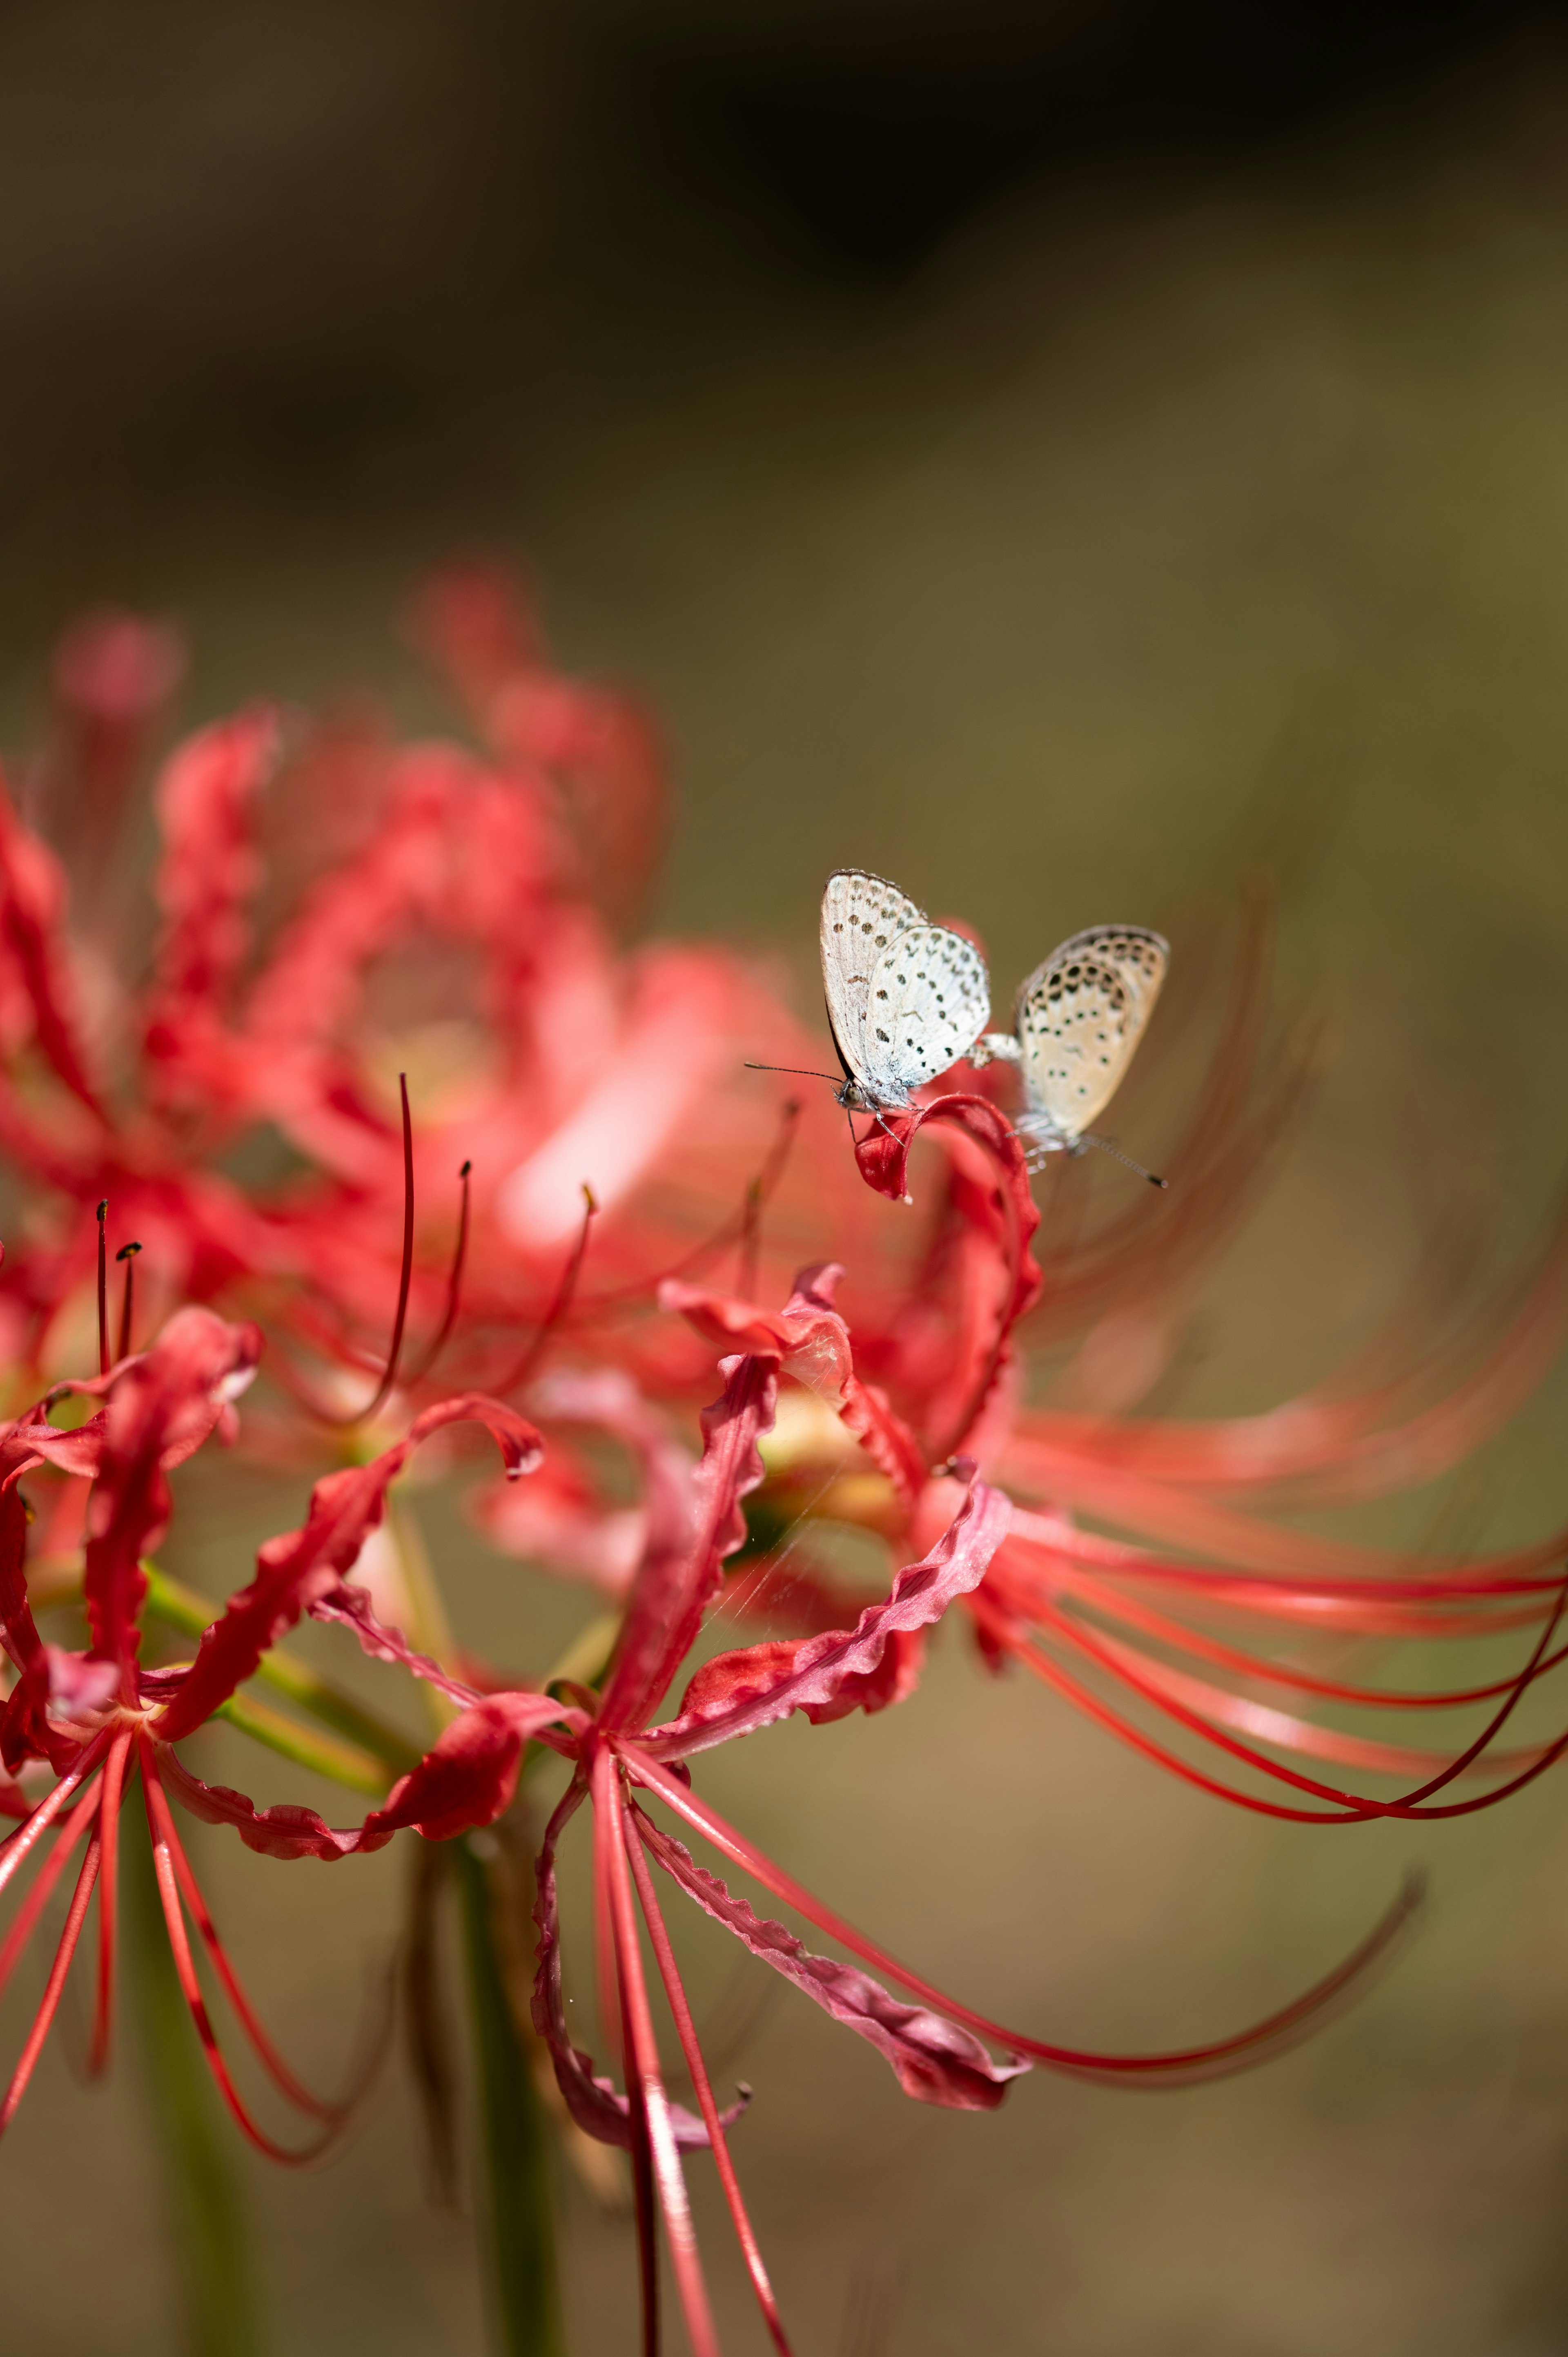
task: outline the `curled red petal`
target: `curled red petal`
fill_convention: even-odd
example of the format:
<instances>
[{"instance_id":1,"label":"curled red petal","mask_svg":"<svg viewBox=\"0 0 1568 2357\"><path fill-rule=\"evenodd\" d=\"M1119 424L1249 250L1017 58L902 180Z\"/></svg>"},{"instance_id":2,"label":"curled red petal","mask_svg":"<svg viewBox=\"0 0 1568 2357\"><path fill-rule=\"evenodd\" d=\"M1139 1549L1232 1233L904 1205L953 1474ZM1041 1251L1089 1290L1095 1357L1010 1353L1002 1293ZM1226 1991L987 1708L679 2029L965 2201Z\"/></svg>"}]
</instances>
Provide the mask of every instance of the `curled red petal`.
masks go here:
<instances>
[{"instance_id":1,"label":"curled red petal","mask_svg":"<svg viewBox=\"0 0 1568 2357\"><path fill-rule=\"evenodd\" d=\"M378 1620L368 1591L356 1584L339 1580L326 1593L313 1599L307 1609L312 1620L337 1623L349 1629L368 1656L403 1668L435 1688L464 1708L478 1697L475 1686L451 1674L428 1655L413 1647L399 1630Z\"/></svg>"},{"instance_id":2,"label":"curled red petal","mask_svg":"<svg viewBox=\"0 0 1568 2357\"><path fill-rule=\"evenodd\" d=\"M58 1767L66 1765L66 1753L51 1737L44 1717L49 1684L42 1643L33 1616L24 1570L27 1539L27 1512L16 1486L21 1475L47 1458L76 1472L96 1471L102 1436L102 1417L74 1433L58 1432L42 1421L42 1408L36 1408L15 1425L0 1426L0 1645L19 1674L0 1719L0 1759L12 1768L29 1756L48 1758Z\"/></svg>"},{"instance_id":3,"label":"curled red petal","mask_svg":"<svg viewBox=\"0 0 1568 2357\"><path fill-rule=\"evenodd\" d=\"M895 1697L877 1684L892 1641L923 1630L940 1619L952 1599L978 1587L1006 1533L1011 1509L1005 1495L983 1482L972 1482L950 1524L926 1556L897 1573L887 1599L865 1609L854 1631L835 1631L790 1643L763 1645L721 1655L699 1671L687 1688L678 1718L639 1739L639 1747L655 1758L682 1758L768 1726L799 1709L819 1724L856 1707L877 1708Z\"/></svg>"},{"instance_id":4,"label":"curled red petal","mask_svg":"<svg viewBox=\"0 0 1568 2357\"><path fill-rule=\"evenodd\" d=\"M838 1263L822 1263L800 1270L783 1310L774 1313L679 1279L666 1280L660 1289L660 1307L684 1316L696 1330L725 1351L778 1356L783 1370L825 1398L906 1501L913 1496L926 1478L919 1445L878 1387L864 1383L856 1372L848 1326L833 1306L833 1295L843 1270Z\"/></svg>"},{"instance_id":5,"label":"curled red petal","mask_svg":"<svg viewBox=\"0 0 1568 2357\"><path fill-rule=\"evenodd\" d=\"M252 1674L264 1654L302 1615L336 1593L371 1533L381 1522L386 1491L419 1442L439 1427L464 1420L480 1422L499 1443L509 1475L520 1476L540 1462L543 1445L534 1426L511 1408L480 1394L466 1394L437 1405L418 1416L406 1437L368 1465L339 1469L315 1484L304 1525L266 1542L258 1552L255 1578L231 1598L223 1614L205 1631L189 1674L156 1724L156 1732L165 1741L175 1741L193 1731Z\"/></svg>"},{"instance_id":6,"label":"curled red petal","mask_svg":"<svg viewBox=\"0 0 1568 2357\"><path fill-rule=\"evenodd\" d=\"M137 1622L145 1586L140 1560L160 1542L171 1511L166 1469L191 1453L216 1427L232 1398L251 1379L259 1358L262 1340L255 1326L231 1324L202 1307L191 1306L176 1312L149 1352L119 1370L106 1407L97 1478L88 1507L83 1587L93 1653L120 1663L129 1670L139 1647Z\"/></svg>"},{"instance_id":7,"label":"curled red petal","mask_svg":"<svg viewBox=\"0 0 1568 2357\"><path fill-rule=\"evenodd\" d=\"M691 1480L692 1506L689 1540L681 1550L651 1547L634 1583L618 1648L604 1693L600 1722L607 1727L641 1724L660 1699L697 1635L704 1612L722 1585L724 1561L745 1542L746 1529L741 1500L765 1478L757 1441L772 1426L777 1395L777 1361L749 1354L721 1361L726 1385L720 1400L703 1411L703 1455Z\"/></svg>"},{"instance_id":8,"label":"curled red petal","mask_svg":"<svg viewBox=\"0 0 1568 2357\"><path fill-rule=\"evenodd\" d=\"M854 1966L813 1953L780 1922L760 1916L719 1878L699 1867L682 1844L661 1832L639 1809L636 1828L652 1856L703 1910L835 2019L874 2045L890 2064L906 2093L919 2101L963 2110L993 2110L1004 2101L1011 2081L1033 2068L1026 2060L995 2062L977 2037L930 2010L897 1999L877 1981Z\"/></svg>"},{"instance_id":9,"label":"curled red petal","mask_svg":"<svg viewBox=\"0 0 1568 2357\"><path fill-rule=\"evenodd\" d=\"M546 1828L535 1869L536 1893L533 1913L538 1933L535 1978L531 2008L534 2028L548 2048L561 2094L575 2124L597 2141L629 2149L632 2142L629 2103L609 2079L596 2072L591 2057L573 2044L567 2023L563 1986L556 1853L561 1834L587 1794L586 1783L576 1780L568 1788ZM676 2104L668 2105L676 2143L682 2149L703 2149L709 2141L705 2123ZM750 2100L748 2092L719 2115L725 2131L742 2115Z\"/></svg>"},{"instance_id":10,"label":"curled red petal","mask_svg":"<svg viewBox=\"0 0 1568 2357\"><path fill-rule=\"evenodd\" d=\"M909 1150L926 1114L922 1106L909 1113L885 1114L855 1142L855 1159L863 1178L875 1191L899 1203L911 1200L908 1189L908 1162Z\"/></svg>"},{"instance_id":11,"label":"curled red petal","mask_svg":"<svg viewBox=\"0 0 1568 2357\"><path fill-rule=\"evenodd\" d=\"M231 1788L208 1785L186 1769L167 1744L158 1744L158 1771L189 1812L207 1822L231 1825L251 1849L283 1859L313 1857L327 1862L384 1846L397 1831L411 1827L431 1839L445 1839L494 1822L512 1797L524 1744L551 1725L582 1726L582 1714L543 1694L511 1692L481 1698L453 1720L423 1760L394 1785L384 1805L370 1813L359 1827L334 1830L311 1808L282 1803L258 1810L249 1797Z\"/></svg>"}]
</instances>

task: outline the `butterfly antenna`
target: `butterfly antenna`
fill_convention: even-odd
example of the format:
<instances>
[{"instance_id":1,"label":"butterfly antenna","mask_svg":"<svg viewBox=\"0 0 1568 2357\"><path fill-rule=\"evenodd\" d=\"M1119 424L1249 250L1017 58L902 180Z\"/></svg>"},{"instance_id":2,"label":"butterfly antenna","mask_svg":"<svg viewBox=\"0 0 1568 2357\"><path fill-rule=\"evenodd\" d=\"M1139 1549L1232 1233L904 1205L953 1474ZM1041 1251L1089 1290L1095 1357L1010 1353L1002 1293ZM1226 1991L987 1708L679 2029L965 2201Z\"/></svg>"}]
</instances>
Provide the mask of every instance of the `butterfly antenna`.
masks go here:
<instances>
[{"instance_id":1,"label":"butterfly antenna","mask_svg":"<svg viewBox=\"0 0 1568 2357\"><path fill-rule=\"evenodd\" d=\"M800 1068L777 1067L770 1064L746 1061L744 1069L763 1071L825 1080L835 1085L842 1085L842 1076L823 1073Z\"/></svg>"},{"instance_id":2,"label":"butterfly antenna","mask_svg":"<svg viewBox=\"0 0 1568 2357\"><path fill-rule=\"evenodd\" d=\"M1144 1178L1154 1187L1163 1190L1168 1189L1168 1181L1151 1171L1103 1138L1086 1133L1082 1140L1083 1145L1105 1152L1108 1156Z\"/></svg>"}]
</instances>

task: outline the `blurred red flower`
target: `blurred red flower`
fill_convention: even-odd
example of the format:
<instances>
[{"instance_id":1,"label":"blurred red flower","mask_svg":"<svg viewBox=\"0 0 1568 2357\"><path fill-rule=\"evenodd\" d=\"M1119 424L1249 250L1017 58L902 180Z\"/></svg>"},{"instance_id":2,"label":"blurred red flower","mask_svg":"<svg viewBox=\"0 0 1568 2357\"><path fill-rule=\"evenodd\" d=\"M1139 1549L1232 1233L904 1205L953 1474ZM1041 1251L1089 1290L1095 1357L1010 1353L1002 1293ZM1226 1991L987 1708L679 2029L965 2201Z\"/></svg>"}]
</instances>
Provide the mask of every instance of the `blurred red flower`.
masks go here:
<instances>
[{"instance_id":1,"label":"blurred red flower","mask_svg":"<svg viewBox=\"0 0 1568 2357\"><path fill-rule=\"evenodd\" d=\"M428 1339L443 1318L460 1163L472 1168L462 1343L472 1364L499 1374L550 1300L580 1226L585 1181L598 1208L594 1257L602 1286L636 1290L697 1244L713 1200L731 1233L775 1121L766 1092L723 1086L747 1054L800 1061L798 1028L751 966L714 945L615 945L647 895L667 819L667 788L650 726L628 700L564 678L548 665L520 593L478 568L433 582L417 607L417 633L463 692L488 749L436 741L401 746L360 716L317 725L262 706L198 731L166 759L152 788L158 838L151 931L135 884L136 786L180 667L169 633L115 616L79 625L60 649L58 737L27 775L24 816L0 791L0 1151L25 1180L27 1210L0 1286L0 1340L21 1381L79 1358L91 1318L96 1203L109 1199L116 1237L138 1242L143 1320L189 1299L263 1313L275 1340L291 1333L337 1408L350 1412L381 1358L405 1209L397 1073L408 1073L420 1221L411 1274L411 1330ZM52 823L70 847L69 869L47 839Z\"/></svg>"}]
</instances>

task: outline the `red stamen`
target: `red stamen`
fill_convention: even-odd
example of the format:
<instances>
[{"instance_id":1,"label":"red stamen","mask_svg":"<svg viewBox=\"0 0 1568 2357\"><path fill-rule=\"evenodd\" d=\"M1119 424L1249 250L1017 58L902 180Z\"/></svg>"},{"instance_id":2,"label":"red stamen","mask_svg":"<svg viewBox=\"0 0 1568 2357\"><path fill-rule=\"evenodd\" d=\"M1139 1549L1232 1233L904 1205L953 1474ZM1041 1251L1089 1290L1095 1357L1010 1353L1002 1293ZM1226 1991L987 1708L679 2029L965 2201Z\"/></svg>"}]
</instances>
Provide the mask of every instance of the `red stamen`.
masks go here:
<instances>
[{"instance_id":1,"label":"red stamen","mask_svg":"<svg viewBox=\"0 0 1568 2357\"><path fill-rule=\"evenodd\" d=\"M133 1330L134 1261L142 1249L141 1242L134 1241L120 1248L115 1260L124 1264L125 1272L116 1359L123 1360L131 1354Z\"/></svg>"},{"instance_id":2,"label":"red stamen","mask_svg":"<svg viewBox=\"0 0 1568 2357\"><path fill-rule=\"evenodd\" d=\"M1079 1625L1055 1612L1042 1612L1042 1618L1101 1668L1106 1668L1165 1714L1251 1765L1299 1790L1361 1815L1422 1815L1433 1813L1421 1805L1461 1774L1490 1747L1530 1685L1541 1676L1542 1661L1568 1601L1566 1584L1528 1663L1509 1684L1506 1698L1480 1735L1428 1783L1385 1803L1307 1779L1210 1727L1206 1720L1103 1652ZM1485 1805L1501 1795L1495 1792L1472 1805ZM1568 1736L1557 1748L1568 1748Z\"/></svg>"},{"instance_id":3,"label":"red stamen","mask_svg":"<svg viewBox=\"0 0 1568 2357\"><path fill-rule=\"evenodd\" d=\"M78 1789L100 1765L112 1738L107 1731L96 1736L72 1769L58 1783L28 1818L0 1846L0 1890L5 1886Z\"/></svg>"},{"instance_id":4,"label":"red stamen","mask_svg":"<svg viewBox=\"0 0 1568 2357\"><path fill-rule=\"evenodd\" d=\"M1418 1693L1364 1687L1321 1678L1286 1664L1276 1663L1227 1645L1101 1584L1068 1572L1061 1583L1080 1601L1090 1601L1107 1617L1153 1637L1181 1652L1252 1680L1358 1706L1382 1709L1446 1709L1493 1700L1512 1690L1518 1679L1511 1676L1473 1688ZM1487 1620L1480 1633L1493 1633L1507 1625L1531 1625L1540 1615L1532 1613ZM1541 1662L1536 1674L1538 1679L1568 1657L1566 1647ZM1024 1598L1018 1606L1025 1618L1033 1618L1034 1600Z\"/></svg>"},{"instance_id":5,"label":"red stamen","mask_svg":"<svg viewBox=\"0 0 1568 2357\"><path fill-rule=\"evenodd\" d=\"M585 1183L582 1189L585 1204L583 1219L574 1248L565 1264L554 1295L538 1329L518 1364L510 1374L489 1387L499 1398L523 1385L536 1372L551 1339L569 1311L586 1254L592 1224L599 1208L590 1188Z\"/></svg>"},{"instance_id":6,"label":"red stamen","mask_svg":"<svg viewBox=\"0 0 1568 2357\"><path fill-rule=\"evenodd\" d=\"M466 1159L460 1169L460 1213L454 1256L448 1278L444 1316L435 1335L416 1366L409 1372L406 1379L410 1386L420 1382L430 1372L451 1334L457 1316L469 1232L471 1161Z\"/></svg>"},{"instance_id":7,"label":"red stamen","mask_svg":"<svg viewBox=\"0 0 1568 2357\"><path fill-rule=\"evenodd\" d=\"M304 2167L318 2159L338 2134L333 2126L306 2147L293 2148L280 2145L256 2124L240 2095L218 2044L199 1981L186 1926L171 1850L172 1820L168 1803L159 1782L145 1740L140 1745L143 1782L160 1899L177 1977L209 2068L222 2100L247 2140L266 2157L285 2166Z\"/></svg>"},{"instance_id":8,"label":"red stamen","mask_svg":"<svg viewBox=\"0 0 1568 2357\"><path fill-rule=\"evenodd\" d=\"M12 1922L4 1943L0 1944L0 1992L5 1989L79 1837L95 1820L101 1798L101 1787L94 1783L59 1824L56 1841Z\"/></svg>"},{"instance_id":9,"label":"red stamen","mask_svg":"<svg viewBox=\"0 0 1568 2357\"><path fill-rule=\"evenodd\" d=\"M0 2106L0 2136L4 2134L22 2100L52 2023L79 1940L98 1872L100 1847L96 1833L90 1841L44 1993L16 2069Z\"/></svg>"},{"instance_id":10,"label":"red stamen","mask_svg":"<svg viewBox=\"0 0 1568 2357\"><path fill-rule=\"evenodd\" d=\"M411 1290L414 1234L414 1184L412 1121L405 1074L399 1073L402 1125L404 1201L400 1282L392 1337L383 1374L371 1398L361 1407L346 1415L317 1408L314 1410L323 1422L344 1427L365 1421L375 1415L392 1391L397 1376Z\"/></svg>"},{"instance_id":11,"label":"red stamen","mask_svg":"<svg viewBox=\"0 0 1568 2357\"><path fill-rule=\"evenodd\" d=\"M278 2051L256 2015L217 1932L180 1839L170 1810L166 1818L169 1849L180 1891L235 2014L260 2062L280 2093L303 2112L335 2126L344 2120L352 2107L353 2098L333 2104L317 2096L299 2080Z\"/></svg>"},{"instance_id":12,"label":"red stamen","mask_svg":"<svg viewBox=\"0 0 1568 2357\"><path fill-rule=\"evenodd\" d=\"M629 2055L634 2058L642 2090L650 2153L668 2242L693 2357L721 2357L697 2247L689 2201L662 2083L636 1917L616 1760L606 1749L596 1760L593 1774L596 1812L605 1822L616 1955Z\"/></svg>"},{"instance_id":13,"label":"red stamen","mask_svg":"<svg viewBox=\"0 0 1568 2357\"><path fill-rule=\"evenodd\" d=\"M724 1251L743 1236L747 1211L744 1206L741 1213L727 1220L709 1236L658 1273L592 1297L579 1308L579 1319L585 1319L618 1308L650 1299L666 1279L687 1275L705 1260ZM801 1107L800 1100L790 1098L781 1109L779 1129L757 1180L764 1205L781 1177Z\"/></svg>"},{"instance_id":14,"label":"red stamen","mask_svg":"<svg viewBox=\"0 0 1568 2357\"><path fill-rule=\"evenodd\" d=\"M106 1232L107 1198L97 1205L97 1301L99 1366L100 1377L109 1372L111 1362L109 1352L107 1299Z\"/></svg>"},{"instance_id":15,"label":"red stamen","mask_svg":"<svg viewBox=\"0 0 1568 2357\"><path fill-rule=\"evenodd\" d=\"M644 2088L622 2004L618 2023L618 2040L628 2055L625 2072L628 2091L629 2142L638 2244L642 2357L659 2357L661 2344L656 2200L652 2155Z\"/></svg>"},{"instance_id":16,"label":"red stamen","mask_svg":"<svg viewBox=\"0 0 1568 2357\"><path fill-rule=\"evenodd\" d=\"M742 1215L742 1232L736 1290L741 1299L755 1300L757 1286L762 1211L782 1176L792 1146L801 1106L800 1099L790 1098L781 1109L780 1128L760 1171L748 1182Z\"/></svg>"},{"instance_id":17,"label":"red stamen","mask_svg":"<svg viewBox=\"0 0 1568 2357\"><path fill-rule=\"evenodd\" d=\"M628 2094L628 2142L638 2237L642 2357L659 2357L660 2339L656 2207L651 2151L643 2084L627 2018L624 1988L617 1970L613 1895L608 1858L612 1830L604 1812L596 1805L591 1813L595 1976L601 2040L608 2054L620 2061ZM582 1769L558 1806L544 1835L546 1851L553 1857L558 1835L581 1800Z\"/></svg>"},{"instance_id":18,"label":"red stamen","mask_svg":"<svg viewBox=\"0 0 1568 2357\"><path fill-rule=\"evenodd\" d=\"M127 1734L115 1740L109 1754L100 1789L99 1837L101 1858L99 1894L99 1960L94 2025L87 2068L90 2076L98 2077L108 2063L113 2036L114 1972L117 1923L117 1869L119 1821L131 1737Z\"/></svg>"},{"instance_id":19,"label":"red stamen","mask_svg":"<svg viewBox=\"0 0 1568 2357\"><path fill-rule=\"evenodd\" d=\"M763 2259L746 2208L685 1992L639 1837L633 1841L631 1824L625 1825L627 1846L643 1914L688 2069L708 2133L711 2148L757 2299L770 2337L781 2357L792 2357Z\"/></svg>"},{"instance_id":20,"label":"red stamen","mask_svg":"<svg viewBox=\"0 0 1568 2357\"><path fill-rule=\"evenodd\" d=\"M608 1834L603 1815L596 1809L593 1817L592 1865L596 1987L601 2038L610 2057L630 2068L623 2050L621 1989L614 1966L614 1932L613 1902L608 1859Z\"/></svg>"},{"instance_id":21,"label":"red stamen","mask_svg":"<svg viewBox=\"0 0 1568 2357\"><path fill-rule=\"evenodd\" d=\"M1553 1740L1528 1768L1508 1781L1470 1801L1436 1807L1412 1806L1412 1796L1388 1803L1372 1802L1320 1785L1240 1743L1145 1687L1124 1670L1115 1672L1121 1682L1229 1755L1289 1786L1341 1805L1312 1810L1274 1802L1212 1777L1119 1714L1035 1643L1021 1639L1004 1616L988 1609L982 1591L970 1601L997 1642L1039 1679L1133 1749L1196 1788L1261 1814L1290 1822L1321 1824L1360 1824L1381 1818L1444 1818L1472 1813L1490 1806L1533 1781L1568 1750L1568 1734ZM1095 1651L1070 1623L1065 1632L1093 1660ZM1530 1664L1521 1675L1520 1689L1538 1674L1539 1664ZM1459 1774L1475 1754L1475 1747L1452 1771Z\"/></svg>"},{"instance_id":22,"label":"red stamen","mask_svg":"<svg viewBox=\"0 0 1568 2357\"><path fill-rule=\"evenodd\" d=\"M1171 2085L1246 2066L1292 2040L1329 2004L1350 1989L1386 1952L1420 1902L1420 1885L1412 1882L1357 1950L1313 1988L1250 2029L1206 2046L1140 2055L1117 2055L1068 2048L1024 2036L964 2006L877 1947L822 1902L646 1754L628 1744L621 1752L628 1771L747 1874L825 1933L941 2014L1016 2055L1026 2055L1069 2074L1107 2079L1118 2083ZM1297 1813L1270 1807L1269 1813Z\"/></svg>"}]
</instances>

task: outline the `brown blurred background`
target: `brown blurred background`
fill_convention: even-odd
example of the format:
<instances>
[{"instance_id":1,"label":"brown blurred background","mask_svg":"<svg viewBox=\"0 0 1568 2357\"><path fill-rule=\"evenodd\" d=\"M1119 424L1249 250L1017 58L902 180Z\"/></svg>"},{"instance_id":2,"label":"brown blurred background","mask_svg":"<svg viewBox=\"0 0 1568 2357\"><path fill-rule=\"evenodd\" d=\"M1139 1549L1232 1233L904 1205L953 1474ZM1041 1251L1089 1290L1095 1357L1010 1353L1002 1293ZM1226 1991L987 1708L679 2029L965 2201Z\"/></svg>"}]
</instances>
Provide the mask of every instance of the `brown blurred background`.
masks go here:
<instances>
[{"instance_id":1,"label":"brown blurred background","mask_svg":"<svg viewBox=\"0 0 1568 2357\"><path fill-rule=\"evenodd\" d=\"M1445 1200L1490 1203L1495 1268L1539 1226L1567 1150L1568 793L1568 27L1550 10L1023 0L584 0L554 13L491 0L11 2L0 21L0 740L26 743L59 625L104 599L174 615L194 640L193 715L253 694L379 693L413 723L440 714L396 641L395 611L424 565L476 548L526 558L567 662L635 682L664 715L684 810L660 920L806 952L823 870L863 861L985 930L999 996L1067 930L1114 917L1193 932L1261 856L1284 875L1284 978L1330 1006L1338 1047L1272 1199L1208 1286L1187 1407L1256 1408L1323 1374L1389 1305ZM1144 2098L1036 2080L990 2121L916 2111L873 2057L786 1997L740 2061L760 2093L736 2147L802 2351L1165 2357L1548 2357L1568 2345L1568 1823L1551 1779L1500 1816L1406 1835L1270 1829L1176 1789L1034 1693L983 1683L952 1639L916 1702L887 1721L776 1732L714 1764L709 1790L800 1874L940 1979L1052 2035L1136 2047L1219 2032L1329 1964L1417 1856L1436 1881L1423 1938L1364 2008L1283 2063L1230 2087ZM0 2158L5 2340L36 2357L137 2357L178 2330L134 2071L86 2093L55 2053ZM405 2093L392 2086L372 2132L325 2175L254 2180L276 2350L467 2353L484 2345L466 2223L426 2206ZM327 2073L397 1915L400 1861L272 1867L209 1843L214 1894L290 2050ZM1483 1461L1464 1537L1535 1530L1564 1512L1560 1381ZM629 2243L568 2195L571 2316L578 2357L633 2345ZM577 1608L449 1540L466 1633L546 1659ZM242 1576L232 1501L184 1560L212 1585ZM759 2346L703 2185L723 2306L741 2351ZM1454 1529L1448 1492L1368 1528ZM705 2002L723 2000L731 1960L695 1943ZM845 2325L867 2302L889 2319L875 2342Z\"/></svg>"}]
</instances>

